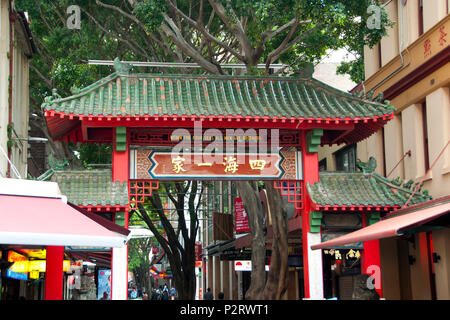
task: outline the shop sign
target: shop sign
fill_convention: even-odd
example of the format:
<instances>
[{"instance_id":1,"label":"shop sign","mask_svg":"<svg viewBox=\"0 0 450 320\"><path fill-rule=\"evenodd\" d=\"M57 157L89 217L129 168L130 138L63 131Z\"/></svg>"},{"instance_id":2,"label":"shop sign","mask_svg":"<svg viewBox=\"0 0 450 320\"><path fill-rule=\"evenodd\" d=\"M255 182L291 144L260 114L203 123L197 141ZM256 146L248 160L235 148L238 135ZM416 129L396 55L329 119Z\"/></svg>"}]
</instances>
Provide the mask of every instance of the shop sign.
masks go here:
<instances>
[{"instance_id":1,"label":"shop sign","mask_svg":"<svg viewBox=\"0 0 450 320\"><path fill-rule=\"evenodd\" d=\"M41 272L45 272L46 270L46 260L32 260L30 261L20 261L14 262L14 264L8 269L12 271L12 272L21 273L26 273L34 271ZM70 270L70 261L68 260L64 260L63 263L63 271L66 272Z\"/></svg>"},{"instance_id":2,"label":"shop sign","mask_svg":"<svg viewBox=\"0 0 450 320\"><path fill-rule=\"evenodd\" d=\"M130 179L168 180L179 179L227 179L234 180L238 179L263 180L272 180L276 179L289 180L302 180L302 173L301 152L291 148L283 148L277 153L223 153L219 152L208 154L203 153L160 151L141 149L134 149L130 150Z\"/></svg>"},{"instance_id":3,"label":"shop sign","mask_svg":"<svg viewBox=\"0 0 450 320\"><path fill-rule=\"evenodd\" d=\"M353 229L357 229L362 227L362 219L361 214L355 213L348 214L344 213L324 213L322 221L323 221L323 228L328 228Z\"/></svg>"},{"instance_id":4,"label":"shop sign","mask_svg":"<svg viewBox=\"0 0 450 320\"><path fill-rule=\"evenodd\" d=\"M8 262L26 261L28 259L25 256L18 253L14 251L9 251L8 254Z\"/></svg>"},{"instance_id":5,"label":"shop sign","mask_svg":"<svg viewBox=\"0 0 450 320\"><path fill-rule=\"evenodd\" d=\"M9 278L20 280L28 280L28 276L27 273L14 272L14 271L8 269L7 272L6 276Z\"/></svg>"},{"instance_id":6,"label":"shop sign","mask_svg":"<svg viewBox=\"0 0 450 320\"><path fill-rule=\"evenodd\" d=\"M246 232L250 232L250 230L248 222L248 217L243 204L242 198L236 196L235 201L235 232L238 233Z\"/></svg>"},{"instance_id":7,"label":"shop sign","mask_svg":"<svg viewBox=\"0 0 450 320\"><path fill-rule=\"evenodd\" d=\"M200 256L202 252L202 243L200 241L196 241L195 244L195 261L198 262L200 261L201 263L202 259L200 257ZM196 266L197 268L197 265Z\"/></svg>"},{"instance_id":8,"label":"shop sign","mask_svg":"<svg viewBox=\"0 0 450 320\"><path fill-rule=\"evenodd\" d=\"M251 260L236 260L238 261L234 261L234 270L237 271L251 271L252 265ZM265 271L269 271L269 265L265 265Z\"/></svg>"},{"instance_id":9,"label":"shop sign","mask_svg":"<svg viewBox=\"0 0 450 320\"><path fill-rule=\"evenodd\" d=\"M350 232L330 232L326 230L324 230L321 237L321 242L324 242L329 241L344 235ZM349 248L358 249L363 249L363 245L362 241L357 243L353 243L337 246L331 248L336 249L347 249L345 248L351 249Z\"/></svg>"}]
</instances>

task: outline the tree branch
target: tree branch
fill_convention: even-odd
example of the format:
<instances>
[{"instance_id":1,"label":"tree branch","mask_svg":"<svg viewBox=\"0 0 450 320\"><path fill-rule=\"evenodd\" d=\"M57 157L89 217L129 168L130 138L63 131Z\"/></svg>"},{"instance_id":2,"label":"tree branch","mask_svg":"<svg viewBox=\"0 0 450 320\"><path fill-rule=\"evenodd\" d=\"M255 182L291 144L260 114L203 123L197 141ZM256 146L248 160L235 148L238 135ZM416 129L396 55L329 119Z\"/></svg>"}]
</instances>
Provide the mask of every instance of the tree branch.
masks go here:
<instances>
[{"instance_id":1,"label":"tree branch","mask_svg":"<svg viewBox=\"0 0 450 320\"><path fill-rule=\"evenodd\" d=\"M53 82L49 79L44 76L32 63L30 63L30 67L44 82L49 89L52 89L53 87Z\"/></svg>"},{"instance_id":2,"label":"tree branch","mask_svg":"<svg viewBox=\"0 0 450 320\"><path fill-rule=\"evenodd\" d=\"M227 16L226 11L222 4L213 0L209 0L210 5L219 17L239 41L244 53L243 59L240 61L253 65L257 64L257 59L255 59L253 46L251 44L240 21L232 9L231 11L233 22L233 24Z\"/></svg>"},{"instance_id":3,"label":"tree branch","mask_svg":"<svg viewBox=\"0 0 450 320\"><path fill-rule=\"evenodd\" d=\"M268 74L269 67L271 63L277 60L278 58L301 40L305 38L318 29L323 26L320 24L302 33L295 38L290 42L288 44L288 42L292 36L288 37L285 38L278 48L271 52L266 60L266 68L265 73ZM291 31L295 31L292 27Z\"/></svg>"},{"instance_id":4,"label":"tree branch","mask_svg":"<svg viewBox=\"0 0 450 320\"><path fill-rule=\"evenodd\" d=\"M200 18L196 21L195 21L189 17L169 0L166 0L166 3L173 9L174 13L178 16L180 16L189 24L200 31L207 39L215 43L229 51L241 61L244 61L244 57L235 50L209 33L205 28L201 22Z\"/></svg>"},{"instance_id":5,"label":"tree branch","mask_svg":"<svg viewBox=\"0 0 450 320\"><path fill-rule=\"evenodd\" d=\"M217 66L208 61L194 48L187 42L181 34L179 30L171 18L165 14L164 17L166 23L163 22L160 28L178 47L194 60L202 67L207 71L213 74L220 74L221 72L217 67Z\"/></svg>"}]
</instances>

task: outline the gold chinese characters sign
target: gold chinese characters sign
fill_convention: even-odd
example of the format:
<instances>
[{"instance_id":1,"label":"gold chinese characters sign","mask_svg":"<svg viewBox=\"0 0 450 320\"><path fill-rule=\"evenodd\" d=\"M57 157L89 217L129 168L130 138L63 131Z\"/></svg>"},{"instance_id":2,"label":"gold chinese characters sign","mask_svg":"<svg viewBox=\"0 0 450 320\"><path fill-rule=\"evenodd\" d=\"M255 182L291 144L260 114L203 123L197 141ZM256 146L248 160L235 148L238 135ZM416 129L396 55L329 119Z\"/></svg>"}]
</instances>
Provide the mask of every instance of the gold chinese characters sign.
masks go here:
<instances>
[{"instance_id":1,"label":"gold chinese characters sign","mask_svg":"<svg viewBox=\"0 0 450 320\"><path fill-rule=\"evenodd\" d=\"M235 154L231 155L223 153L218 153L208 156L196 153L184 153L174 154L169 151L159 151L140 149L135 149L130 151L130 179L154 179L163 180L196 179L201 180L206 179L237 180L235 179L264 180L278 179L291 180L301 180L302 176L301 153L294 148L282 149L278 154Z\"/></svg>"}]
</instances>

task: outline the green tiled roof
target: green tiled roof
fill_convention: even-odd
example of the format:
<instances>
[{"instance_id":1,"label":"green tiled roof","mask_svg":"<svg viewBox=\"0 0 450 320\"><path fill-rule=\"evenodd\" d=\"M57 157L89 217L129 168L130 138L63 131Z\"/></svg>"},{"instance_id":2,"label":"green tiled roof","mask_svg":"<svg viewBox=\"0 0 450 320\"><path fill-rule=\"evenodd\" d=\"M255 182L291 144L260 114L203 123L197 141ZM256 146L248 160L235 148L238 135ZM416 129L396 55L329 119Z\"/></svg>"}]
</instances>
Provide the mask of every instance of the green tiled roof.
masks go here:
<instances>
[{"instance_id":1,"label":"green tiled roof","mask_svg":"<svg viewBox=\"0 0 450 320\"><path fill-rule=\"evenodd\" d=\"M398 186L386 178L374 173L367 173L357 172L353 173L343 172L319 172L319 182L312 184L306 183L307 189L312 201L319 206L349 206L353 205L360 206L380 206L387 207L401 206L405 204L412 193L415 185L404 186ZM431 198L426 191L415 193L408 205L411 205L430 200Z\"/></svg>"},{"instance_id":2,"label":"green tiled roof","mask_svg":"<svg viewBox=\"0 0 450 320\"><path fill-rule=\"evenodd\" d=\"M51 179L52 181L57 182L63 195L67 196L69 202L81 206L116 206L114 205L124 206L128 204L128 192L127 183L112 182L112 170L65 170L63 171L55 171Z\"/></svg>"},{"instance_id":3,"label":"green tiled roof","mask_svg":"<svg viewBox=\"0 0 450 320\"><path fill-rule=\"evenodd\" d=\"M313 78L258 76L175 75L132 74L116 72L81 90L73 96L62 98L56 94L46 98L42 106L44 110L72 116L82 115L89 116L193 116L238 116L319 119L362 119L382 117L393 113L393 107L376 101L366 100L331 87Z\"/></svg>"}]
</instances>

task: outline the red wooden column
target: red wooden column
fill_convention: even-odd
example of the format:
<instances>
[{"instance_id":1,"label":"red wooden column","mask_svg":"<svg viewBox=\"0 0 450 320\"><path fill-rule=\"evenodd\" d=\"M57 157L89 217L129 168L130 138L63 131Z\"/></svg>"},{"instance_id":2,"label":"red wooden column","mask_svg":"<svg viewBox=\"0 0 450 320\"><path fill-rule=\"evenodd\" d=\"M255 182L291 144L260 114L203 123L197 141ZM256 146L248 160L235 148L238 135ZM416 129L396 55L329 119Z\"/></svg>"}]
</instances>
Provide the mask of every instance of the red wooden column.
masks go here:
<instances>
[{"instance_id":1,"label":"red wooden column","mask_svg":"<svg viewBox=\"0 0 450 320\"><path fill-rule=\"evenodd\" d=\"M63 300L63 270L64 248L63 246L46 246L46 263L45 286L45 300Z\"/></svg>"},{"instance_id":2,"label":"red wooden column","mask_svg":"<svg viewBox=\"0 0 450 320\"><path fill-rule=\"evenodd\" d=\"M318 155L317 152L309 152L307 134L304 130L302 133L302 146L303 170L304 206L302 214L302 242L303 260L304 280L305 298L312 299L323 299L323 275L322 268L321 249L314 253L311 249L310 246L317 243L312 243L312 241L320 243L320 233L314 234L310 232L310 222L309 215L312 210L310 200L306 190L306 183L316 183L319 179Z\"/></svg>"},{"instance_id":3,"label":"red wooden column","mask_svg":"<svg viewBox=\"0 0 450 320\"><path fill-rule=\"evenodd\" d=\"M113 140L112 170L112 180L115 181L124 182L128 181L129 175L129 152L128 137L126 127L118 127L114 129Z\"/></svg>"},{"instance_id":4,"label":"red wooden column","mask_svg":"<svg viewBox=\"0 0 450 320\"><path fill-rule=\"evenodd\" d=\"M128 276L128 245L123 248L112 248L111 253L112 258L111 265L111 276L112 280L111 287L111 300L127 300ZM127 129L126 127L116 127L114 130L112 165L112 181L128 182L129 176L129 149ZM128 229L128 210L125 210L124 219L124 227Z\"/></svg>"},{"instance_id":5,"label":"red wooden column","mask_svg":"<svg viewBox=\"0 0 450 320\"><path fill-rule=\"evenodd\" d=\"M372 240L363 242L363 250L364 250L361 262L362 273L372 276L375 280L373 284L380 297L382 297L381 267L380 262L380 249L379 240ZM365 227L370 225L369 220L366 213L362 213L362 226Z\"/></svg>"}]
</instances>

